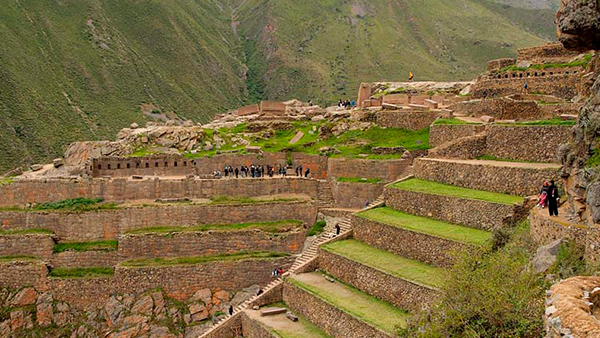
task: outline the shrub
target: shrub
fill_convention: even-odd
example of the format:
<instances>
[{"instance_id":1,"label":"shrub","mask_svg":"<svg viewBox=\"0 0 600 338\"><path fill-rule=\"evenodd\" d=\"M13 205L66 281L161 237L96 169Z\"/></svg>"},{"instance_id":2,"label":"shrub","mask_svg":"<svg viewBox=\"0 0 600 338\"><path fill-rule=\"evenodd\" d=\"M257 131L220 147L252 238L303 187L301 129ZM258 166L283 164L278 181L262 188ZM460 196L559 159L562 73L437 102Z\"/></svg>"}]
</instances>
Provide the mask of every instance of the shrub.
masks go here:
<instances>
[{"instance_id":1,"label":"shrub","mask_svg":"<svg viewBox=\"0 0 600 338\"><path fill-rule=\"evenodd\" d=\"M308 233L307 236L313 236L321 234L323 232L326 225L326 222L324 221L319 221L315 223Z\"/></svg>"},{"instance_id":2,"label":"shrub","mask_svg":"<svg viewBox=\"0 0 600 338\"><path fill-rule=\"evenodd\" d=\"M450 270L438 304L429 310L418 313L405 330L399 329L399 335L406 337L436 338L445 337L539 337L543 336L544 291L546 286L542 278L529 269L529 260L532 253L527 227L521 227L512 237L510 242L496 251L484 248L470 252L464 252L458 256L455 264ZM506 235L502 234L499 238L504 239Z\"/></svg>"},{"instance_id":3,"label":"shrub","mask_svg":"<svg viewBox=\"0 0 600 338\"><path fill-rule=\"evenodd\" d=\"M557 279L564 279L578 275L592 275L596 269L587 262L584 256L585 251L585 247L582 246L570 241L566 241L561 244L558 252L556 261L549 271L550 274L555 274Z\"/></svg>"}]
</instances>

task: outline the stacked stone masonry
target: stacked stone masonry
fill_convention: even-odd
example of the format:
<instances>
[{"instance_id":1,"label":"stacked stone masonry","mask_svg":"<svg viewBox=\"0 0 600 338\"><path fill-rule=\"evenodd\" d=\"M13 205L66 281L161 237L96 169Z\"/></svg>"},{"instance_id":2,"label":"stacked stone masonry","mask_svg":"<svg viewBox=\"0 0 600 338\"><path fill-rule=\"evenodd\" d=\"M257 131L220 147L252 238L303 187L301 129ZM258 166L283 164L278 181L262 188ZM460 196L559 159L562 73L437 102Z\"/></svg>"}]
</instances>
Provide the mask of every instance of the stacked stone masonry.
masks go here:
<instances>
[{"instance_id":1,"label":"stacked stone masonry","mask_svg":"<svg viewBox=\"0 0 600 338\"><path fill-rule=\"evenodd\" d=\"M381 111L376 113L376 125L386 128L398 128L417 131L429 127L437 118L441 116L441 112L437 111Z\"/></svg>"},{"instance_id":2,"label":"stacked stone masonry","mask_svg":"<svg viewBox=\"0 0 600 338\"><path fill-rule=\"evenodd\" d=\"M374 178L378 178L386 182L390 182L402 176L411 164L411 160L407 159L381 160L356 159L330 158L328 162L328 177L332 179L343 177Z\"/></svg>"},{"instance_id":3,"label":"stacked stone masonry","mask_svg":"<svg viewBox=\"0 0 600 338\"><path fill-rule=\"evenodd\" d=\"M371 338L390 338L391 335L373 327L320 299L308 292L299 288L289 282L285 282L283 290L283 301L288 305L291 310L300 315L321 328L327 333L333 337L358 338L370 337Z\"/></svg>"},{"instance_id":4,"label":"stacked stone masonry","mask_svg":"<svg viewBox=\"0 0 600 338\"><path fill-rule=\"evenodd\" d=\"M378 198L383 192L383 185L381 184L353 183L347 182L333 182L333 194L336 206L340 208L362 208L368 203L372 202Z\"/></svg>"},{"instance_id":5,"label":"stacked stone masonry","mask_svg":"<svg viewBox=\"0 0 600 338\"><path fill-rule=\"evenodd\" d=\"M36 212L10 211L0 212L0 219L4 229L29 229L42 227L53 232L60 241L84 241L116 239L121 235L133 230L159 226L189 226L201 224L209 224L261 222L267 222L285 220L300 220L307 226L313 224L316 218L316 208L311 202L284 202L282 203L270 203L231 205L174 205L138 207L131 207L120 209L95 211L79 213L49 212Z\"/></svg>"},{"instance_id":6,"label":"stacked stone masonry","mask_svg":"<svg viewBox=\"0 0 600 338\"><path fill-rule=\"evenodd\" d=\"M156 234L144 234L124 235L119 238L119 255L127 259L136 258L180 257L206 255L229 254L244 251L270 251L292 253L298 253L302 250L306 232L305 230L274 234L256 230L246 231L222 231L188 232Z\"/></svg>"},{"instance_id":7,"label":"stacked stone masonry","mask_svg":"<svg viewBox=\"0 0 600 338\"><path fill-rule=\"evenodd\" d=\"M147 179L139 180L124 178L102 179L83 179L39 179L17 180L9 184L0 186L0 207L6 207L24 205L31 203L44 203L80 197L97 197L102 198L106 201L117 201L169 199L178 199L189 198L193 199L208 198L216 196L230 196L247 197L284 194L302 194L316 199L320 196L317 194L320 184L327 184L327 182L309 179L291 178L272 178L228 180L222 179L209 180L203 179Z\"/></svg>"},{"instance_id":8,"label":"stacked stone masonry","mask_svg":"<svg viewBox=\"0 0 600 338\"><path fill-rule=\"evenodd\" d=\"M0 235L0 256L30 256L48 259L52 256L52 252L55 242L53 236L44 234L26 234L22 235L13 234L9 235Z\"/></svg>"},{"instance_id":9,"label":"stacked stone masonry","mask_svg":"<svg viewBox=\"0 0 600 338\"><path fill-rule=\"evenodd\" d=\"M398 227L375 221L354 215L352 218L353 230L353 237L358 240L378 249L385 250L400 256L419 261L432 265L443 267L450 267L453 263L452 253L468 249L469 246L461 243L438 237L404 229Z\"/></svg>"},{"instance_id":10,"label":"stacked stone masonry","mask_svg":"<svg viewBox=\"0 0 600 338\"><path fill-rule=\"evenodd\" d=\"M553 180L559 183L560 173L560 165L552 166L535 167L535 164L494 163L494 161L484 161L478 162L468 161L428 159L415 159L414 166L414 175L418 178L431 181L478 190L484 190L514 195L523 196L537 195L544 180L548 181Z\"/></svg>"},{"instance_id":11,"label":"stacked stone masonry","mask_svg":"<svg viewBox=\"0 0 600 338\"><path fill-rule=\"evenodd\" d=\"M566 113L577 113L578 104L556 104L538 105L535 101L521 100L516 100L508 98L492 98L488 99L482 99L459 102L449 107L456 114L460 114L471 117L491 116L498 120L530 120L554 118Z\"/></svg>"},{"instance_id":12,"label":"stacked stone masonry","mask_svg":"<svg viewBox=\"0 0 600 338\"><path fill-rule=\"evenodd\" d=\"M387 186L384 192L387 206L411 214L481 229L489 231L514 224L515 222L525 216L526 210L523 205L510 205L477 200L423 193L399 189Z\"/></svg>"},{"instance_id":13,"label":"stacked stone masonry","mask_svg":"<svg viewBox=\"0 0 600 338\"><path fill-rule=\"evenodd\" d=\"M290 269L295 257L290 256L280 258L236 261L220 261L190 265L131 267L116 266L113 277L99 278L60 278L48 277L48 268L43 262L0 262L0 267L4 273L0 273L0 285L15 288L32 286L41 291L49 291L57 301L64 301L77 308L82 309L99 306L105 303L112 294L138 294L151 289L162 288L168 296L179 300L188 299L197 291L204 288L208 288L214 291L219 290L240 290L255 284L266 286L272 279L270 272L275 268Z\"/></svg>"},{"instance_id":14,"label":"stacked stone masonry","mask_svg":"<svg viewBox=\"0 0 600 338\"><path fill-rule=\"evenodd\" d=\"M486 143L486 153L501 159L507 159L538 162L557 162L557 152L560 145L569 142L571 126L553 126L493 126L488 129Z\"/></svg>"},{"instance_id":15,"label":"stacked stone masonry","mask_svg":"<svg viewBox=\"0 0 600 338\"><path fill-rule=\"evenodd\" d=\"M265 326L258 322L252 319L243 312L240 317L241 317L241 321L242 333L244 338L276 338L280 337L268 330Z\"/></svg>"},{"instance_id":16,"label":"stacked stone masonry","mask_svg":"<svg viewBox=\"0 0 600 338\"><path fill-rule=\"evenodd\" d=\"M435 124L431 126L429 138L429 143L431 147L437 147L452 141L465 137L473 136L480 133L485 131L485 125L473 125L469 124L461 125L435 125Z\"/></svg>"},{"instance_id":17,"label":"stacked stone masonry","mask_svg":"<svg viewBox=\"0 0 600 338\"><path fill-rule=\"evenodd\" d=\"M411 311L417 312L423 308L433 303L437 297L436 290L426 286L420 285L414 282L397 277L391 275L381 271L361 264L336 254L323 250L319 250L319 267L338 279L357 288L362 291L392 304L397 307Z\"/></svg>"},{"instance_id":18,"label":"stacked stone masonry","mask_svg":"<svg viewBox=\"0 0 600 338\"><path fill-rule=\"evenodd\" d=\"M600 262L600 228L596 225L589 225L568 223L554 218L548 218L546 210L537 210L533 209L529 217L531 230L530 230L533 240L540 245L546 245L562 238L573 242L576 244L585 248L585 258L593 262Z\"/></svg>"}]
</instances>

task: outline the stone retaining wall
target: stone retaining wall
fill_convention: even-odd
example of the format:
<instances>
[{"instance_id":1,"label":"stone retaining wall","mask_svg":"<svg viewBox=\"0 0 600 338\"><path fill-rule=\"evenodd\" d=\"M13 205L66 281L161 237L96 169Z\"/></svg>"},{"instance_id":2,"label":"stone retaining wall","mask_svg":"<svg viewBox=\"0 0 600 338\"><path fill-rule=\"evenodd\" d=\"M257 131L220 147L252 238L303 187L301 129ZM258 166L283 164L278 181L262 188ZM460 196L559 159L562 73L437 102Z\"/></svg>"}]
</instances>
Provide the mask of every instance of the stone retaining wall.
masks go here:
<instances>
[{"instance_id":1,"label":"stone retaining wall","mask_svg":"<svg viewBox=\"0 0 600 338\"><path fill-rule=\"evenodd\" d=\"M437 147L441 145L461 138L475 135L484 131L486 126L482 125L464 124L466 125L432 125L430 130L429 143L431 147Z\"/></svg>"},{"instance_id":2,"label":"stone retaining wall","mask_svg":"<svg viewBox=\"0 0 600 338\"><path fill-rule=\"evenodd\" d=\"M48 259L51 257L53 248L55 243L52 235L44 234L28 234L18 235L0 235L0 256L31 256L44 259Z\"/></svg>"},{"instance_id":3,"label":"stone retaining wall","mask_svg":"<svg viewBox=\"0 0 600 338\"><path fill-rule=\"evenodd\" d=\"M487 137L484 133L475 135L464 137L447 142L429 151L429 156L436 158L446 158L469 159L477 158L485 154L486 148L486 141Z\"/></svg>"},{"instance_id":4,"label":"stone retaining wall","mask_svg":"<svg viewBox=\"0 0 600 338\"><path fill-rule=\"evenodd\" d=\"M17 180L11 183L0 186L0 207L6 207L36 203L52 202L80 197L99 197L107 201L124 201L145 199L149 200L164 199L190 198L197 199L224 195L246 197L285 194L302 194L314 198L318 198L318 187L320 183L318 180L294 178L227 179L149 179L137 180L124 178L102 179L60 179L37 179ZM44 190L44 194L39 193Z\"/></svg>"},{"instance_id":5,"label":"stone retaining wall","mask_svg":"<svg viewBox=\"0 0 600 338\"><path fill-rule=\"evenodd\" d=\"M50 212L43 211L27 212L0 212L0 219L4 228L12 229L23 228L37 228L41 227L53 231L60 241L88 241L93 240L116 239L120 235L132 230L157 226L188 226L202 224L240 223L277 221L289 219L300 220L308 226L314 224L316 217L316 207L310 202L297 201L299 202L280 202L252 204L224 205L193 205L189 204L130 207L121 209L94 211L78 213Z\"/></svg>"},{"instance_id":6,"label":"stone retaining wall","mask_svg":"<svg viewBox=\"0 0 600 338\"><path fill-rule=\"evenodd\" d=\"M486 153L501 159L509 159L525 161L544 162L557 162L557 152L561 144L569 142L571 133L572 126L501 126L495 125L488 128L486 144Z\"/></svg>"},{"instance_id":7,"label":"stone retaining wall","mask_svg":"<svg viewBox=\"0 0 600 338\"><path fill-rule=\"evenodd\" d=\"M240 317L241 321L242 333L244 338L279 338L279 336L272 333L265 326L258 322L252 319L243 312Z\"/></svg>"},{"instance_id":8,"label":"stone retaining wall","mask_svg":"<svg viewBox=\"0 0 600 338\"><path fill-rule=\"evenodd\" d=\"M294 261L296 257L291 256L283 258L267 259L258 259L239 261L219 261L203 264L170 266L164 267L117 267L113 280L117 283L118 293L139 293L149 289L162 288L168 296L180 300L191 297L195 292L203 288L230 290L239 290L257 284L265 287L272 279L271 272L278 267L287 271Z\"/></svg>"},{"instance_id":9,"label":"stone retaining wall","mask_svg":"<svg viewBox=\"0 0 600 338\"><path fill-rule=\"evenodd\" d=\"M387 206L407 213L471 227L490 231L499 228L514 224L524 213L522 206L501 204L477 200L465 199L457 197L443 196L404 190L391 187L387 187L384 192Z\"/></svg>"},{"instance_id":10,"label":"stone retaining wall","mask_svg":"<svg viewBox=\"0 0 600 338\"><path fill-rule=\"evenodd\" d=\"M534 241L540 245L545 245L562 238L569 240L578 245L585 247L585 258L593 262L600 262L600 229L595 225L573 224L564 222L557 219L552 219L547 216L547 210L539 210L533 209L529 216L530 224L530 232Z\"/></svg>"},{"instance_id":11,"label":"stone retaining wall","mask_svg":"<svg viewBox=\"0 0 600 338\"><path fill-rule=\"evenodd\" d=\"M7 287L16 289L27 286L32 286L39 290L47 290L47 278L48 270L45 264L40 261L26 261L17 260L13 261L0 262L0 287Z\"/></svg>"},{"instance_id":12,"label":"stone retaining wall","mask_svg":"<svg viewBox=\"0 0 600 338\"><path fill-rule=\"evenodd\" d=\"M53 254L50 260L50 264L54 267L73 268L98 267L114 267L123 259L116 250L93 250L84 252L72 251L66 251Z\"/></svg>"},{"instance_id":13,"label":"stone retaining wall","mask_svg":"<svg viewBox=\"0 0 600 338\"><path fill-rule=\"evenodd\" d=\"M206 338L227 338L238 337L242 332L242 318L243 314L242 312L238 312L224 322L220 323L218 327L206 334L199 337Z\"/></svg>"},{"instance_id":14,"label":"stone retaining wall","mask_svg":"<svg viewBox=\"0 0 600 338\"><path fill-rule=\"evenodd\" d=\"M453 263L452 253L456 251L460 251L468 249L468 245L446 239L408 230L367 219L356 215L352 215L353 235L354 238L371 246L380 249L385 250L400 256L423 262L427 264L445 267L450 267Z\"/></svg>"},{"instance_id":15,"label":"stone retaining wall","mask_svg":"<svg viewBox=\"0 0 600 338\"><path fill-rule=\"evenodd\" d=\"M498 74L494 74L491 78L482 77L471 86L472 97L477 98L482 98L485 92L487 97L497 97L523 93L524 82L528 84L528 91L532 93L538 93L555 96L566 99L573 99L578 93L578 87L580 80L580 75L584 69L580 67L571 67L569 68L561 68L541 70L533 70L509 72Z\"/></svg>"},{"instance_id":16,"label":"stone retaining wall","mask_svg":"<svg viewBox=\"0 0 600 338\"><path fill-rule=\"evenodd\" d=\"M391 275L381 271L361 264L339 255L329 252L326 250L319 249L319 267L336 278L357 288L366 293L390 303L397 307L408 310L412 312L416 312L433 303L437 297L437 293L434 289L397 277Z\"/></svg>"},{"instance_id":17,"label":"stone retaining wall","mask_svg":"<svg viewBox=\"0 0 600 338\"><path fill-rule=\"evenodd\" d=\"M242 154L217 155L210 157L205 157L190 159L177 155L162 154L143 157L102 157L92 159L92 163L88 171L92 177L126 177L134 175L151 176L173 176L200 175L212 175L213 172L218 170L223 172L225 166L239 167L243 165L250 167L252 164L257 165L286 166L286 153L263 153L262 155L256 154L240 155Z\"/></svg>"},{"instance_id":18,"label":"stone retaining wall","mask_svg":"<svg viewBox=\"0 0 600 338\"><path fill-rule=\"evenodd\" d=\"M360 208L364 207L367 201L371 202L377 199L383 192L383 184L354 183L346 182L336 182L338 181L332 183L334 188L332 189L336 207L343 208Z\"/></svg>"},{"instance_id":19,"label":"stone retaining wall","mask_svg":"<svg viewBox=\"0 0 600 338\"><path fill-rule=\"evenodd\" d=\"M328 162L328 177L333 180L337 178L344 177L373 178L379 178L386 182L391 182L403 175L406 170L411 164L412 160L406 159L380 160L359 159L330 158Z\"/></svg>"},{"instance_id":20,"label":"stone retaining wall","mask_svg":"<svg viewBox=\"0 0 600 338\"><path fill-rule=\"evenodd\" d=\"M210 231L169 233L127 234L119 237L119 255L127 259L138 258L177 257L224 254L228 254L243 251L270 251L292 253L298 253L302 250L307 230L299 230L291 232L274 234L258 230L247 230L245 231Z\"/></svg>"},{"instance_id":21,"label":"stone retaining wall","mask_svg":"<svg viewBox=\"0 0 600 338\"><path fill-rule=\"evenodd\" d=\"M397 128L416 131L429 127L441 114L440 112L436 111L381 111L376 113L376 124L381 127L388 128Z\"/></svg>"},{"instance_id":22,"label":"stone retaining wall","mask_svg":"<svg viewBox=\"0 0 600 338\"><path fill-rule=\"evenodd\" d=\"M285 282L283 289L283 299L292 311L305 318L322 329L327 333L333 337L358 338L391 338L392 336L382 331L375 328L320 299L288 282Z\"/></svg>"},{"instance_id":23,"label":"stone retaining wall","mask_svg":"<svg viewBox=\"0 0 600 338\"><path fill-rule=\"evenodd\" d=\"M536 168L510 167L484 164L478 165L468 163L441 161L429 159L416 159L414 163L414 174L417 178L457 186L480 190L484 190L515 195L524 196L537 195L544 180L554 180L558 183L560 177L559 168L552 169Z\"/></svg>"}]
</instances>

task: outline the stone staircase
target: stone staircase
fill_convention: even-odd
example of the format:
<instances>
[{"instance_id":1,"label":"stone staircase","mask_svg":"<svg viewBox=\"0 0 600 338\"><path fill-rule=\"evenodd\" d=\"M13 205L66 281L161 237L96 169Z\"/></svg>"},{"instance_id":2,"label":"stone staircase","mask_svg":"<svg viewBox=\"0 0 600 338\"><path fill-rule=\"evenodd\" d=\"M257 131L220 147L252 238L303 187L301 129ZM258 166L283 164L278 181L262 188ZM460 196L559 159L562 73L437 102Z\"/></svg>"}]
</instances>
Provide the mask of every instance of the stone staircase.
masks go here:
<instances>
[{"instance_id":1,"label":"stone staircase","mask_svg":"<svg viewBox=\"0 0 600 338\"><path fill-rule=\"evenodd\" d=\"M295 273L300 268L308 264L317 257L318 251L318 247L336 237L336 231L334 227L320 234L308 247L307 246L294 262L292 266L283 276L288 276ZM206 337L222 325L236 316L246 309L260 297L277 287L283 284L283 278L276 278L263 289L263 293L260 295L256 295L234 308L232 316L228 314L221 318L206 332L197 338ZM350 234L352 230L351 221L350 217L345 217L339 222L340 228L340 236L346 236ZM381 195L378 200L384 198Z\"/></svg>"}]
</instances>

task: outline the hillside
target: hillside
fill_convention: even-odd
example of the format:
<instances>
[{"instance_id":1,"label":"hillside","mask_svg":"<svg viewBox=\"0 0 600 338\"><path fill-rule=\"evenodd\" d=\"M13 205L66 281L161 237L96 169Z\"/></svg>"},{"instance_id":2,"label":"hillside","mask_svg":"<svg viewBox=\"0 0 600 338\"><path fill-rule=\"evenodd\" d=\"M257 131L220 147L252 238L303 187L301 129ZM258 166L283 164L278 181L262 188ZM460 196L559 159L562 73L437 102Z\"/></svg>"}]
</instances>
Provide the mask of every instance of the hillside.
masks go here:
<instances>
[{"instance_id":1,"label":"hillside","mask_svg":"<svg viewBox=\"0 0 600 338\"><path fill-rule=\"evenodd\" d=\"M165 2L145 0L132 1L78 0L7 0L0 9L0 147L0 170L59 156L65 145L75 140L111 138L119 129L133 122L141 123L154 117L175 116L206 122L216 113L259 99L312 99L321 104L354 95L359 82L386 79L404 79L411 70L418 80L469 79L481 71L488 59L512 55L518 47L534 45L553 38L553 11L548 0L529 0L524 9L485 0L370 1L312 0L303 1L227 0Z\"/></svg>"}]
</instances>

